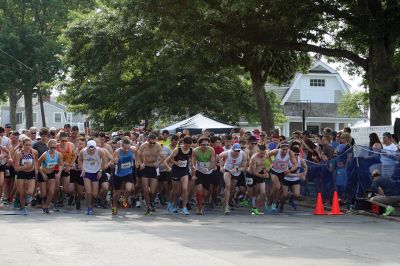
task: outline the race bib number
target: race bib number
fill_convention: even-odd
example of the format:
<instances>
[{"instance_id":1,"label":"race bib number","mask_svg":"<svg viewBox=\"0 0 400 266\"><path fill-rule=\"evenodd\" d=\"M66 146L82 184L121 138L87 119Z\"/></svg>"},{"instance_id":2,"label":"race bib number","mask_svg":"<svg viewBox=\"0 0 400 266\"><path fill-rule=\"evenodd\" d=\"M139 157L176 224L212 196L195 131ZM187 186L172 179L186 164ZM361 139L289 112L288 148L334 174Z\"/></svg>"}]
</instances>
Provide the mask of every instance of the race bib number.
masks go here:
<instances>
[{"instance_id":1,"label":"race bib number","mask_svg":"<svg viewBox=\"0 0 400 266\"><path fill-rule=\"evenodd\" d=\"M276 162L275 163L275 169L280 170L282 170L283 171L288 169L288 163L285 161L278 161Z\"/></svg>"},{"instance_id":2,"label":"race bib number","mask_svg":"<svg viewBox=\"0 0 400 266\"><path fill-rule=\"evenodd\" d=\"M131 168L131 162L125 162L127 163L122 163L121 165L121 169L127 169Z\"/></svg>"},{"instance_id":3,"label":"race bib number","mask_svg":"<svg viewBox=\"0 0 400 266\"><path fill-rule=\"evenodd\" d=\"M53 162L52 163L48 163L47 166L47 168L52 168L56 166L58 164Z\"/></svg>"},{"instance_id":4,"label":"race bib number","mask_svg":"<svg viewBox=\"0 0 400 266\"><path fill-rule=\"evenodd\" d=\"M188 161L186 160L184 161L178 161L178 166L181 167L187 167L187 165Z\"/></svg>"},{"instance_id":5,"label":"race bib number","mask_svg":"<svg viewBox=\"0 0 400 266\"><path fill-rule=\"evenodd\" d=\"M245 178L246 184L246 185L250 185L249 186L253 185L253 179L251 178L246 178L248 177Z\"/></svg>"},{"instance_id":6,"label":"race bib number","mask_svg":"<svg viewBox=\"0 0 400 266\"><path fill-rule=\"evenodd\" d=\"M160 174L160 171L158 167L156 170L157 176L161 175Z\"/></svg>"}]
</instances>

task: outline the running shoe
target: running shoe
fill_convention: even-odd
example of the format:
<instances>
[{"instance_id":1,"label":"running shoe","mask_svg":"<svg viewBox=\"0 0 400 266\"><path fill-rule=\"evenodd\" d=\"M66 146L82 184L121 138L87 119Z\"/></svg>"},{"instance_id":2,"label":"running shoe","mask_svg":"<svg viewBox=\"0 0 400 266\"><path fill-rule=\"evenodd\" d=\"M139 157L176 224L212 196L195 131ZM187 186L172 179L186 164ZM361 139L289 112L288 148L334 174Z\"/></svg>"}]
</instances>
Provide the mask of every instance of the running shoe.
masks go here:
<instances>
[{"instance_id":1,"label":"running shoe","mask_svg":"<svg viewBox=\"0 0 400 266\"><path fill-rule=\"evenodd\" d=\"M203 215L204 214L203 209L204 208L201 208L197 207L196 214L197 215Z\"/></svg>"},{"instance_id":2,"label":"running shoe","mask_svg":"<svg viewBox=\"0 0 400 266\"><path fill-rule=\"evenodd\" d=\"M68 200L68 206L72 206L73 205L74 197L75 196L70 196Z\"/></svg>"},{"instance_id":3,"label":"running shoe","mask_svg":"<svg viewBox=\"0 0 400 266\"><path fill-rule=\"evenodd\" d=\"M151 215L152 213L150 208L149 208L145 211L144 215Z\"/></svg>"},{"instance_id":4,"label":"running shoe","mask_svg":"<svg viewBox=\"0 0 400 266\"><path fill-rule=\"evenodd\" d=\"M112 209L112 215L117 215L117 209L118 208L114 207Z\"/></svg>"},{"instance_id":5,"label":"running shoe","mask_svg":"<svg viewBox=\"0 0 400 266\"><path fill-rule=\"evenodd\" d=\"M224 209L224 213L225 215L229 215L230 213L230 207L229 206L225 206Z\"/></svg>"},{"instance_id":6,"label":"running shoe","mask_svg":"<svg viewBox=\"0 0 400 266\"><path fill-rule=\"evenodd\" d=\"M26 207L22 207L24 208L20 208L21 213L24 215L28 215L28 211Z\"/></svg>"},{"instance_id":7,"label":"running shoe","mask_svg":"<svg viewBox=\"0 0 400 266\"><path fill-rule=\"evenodd\" d=\"M244 208L248 208L250 205L248 200L247 199L243 199L240 203L240 205L244 207Z\"/></svg>"},{"instance_id":8,"label":"running shoe","mask_svg":"<svg viewBox=\"0 0 400 266\"><path fill-rule=\"evenodd\" d=\"M43 213L46 214L50 214L49 209L47 208L43 208Z\"/></svg>"},{"instance_id":9,"label":"running shoe","mask_svg":"<svg viewBox=\"0 0 400 266\"><path fill-rule=\"evenodd\" d=\"M124 209L129 208L129 205L125 197L123 197L122 200L122 208L126 208Z\"/></svg>"},{"instance_id":10,"label":"running shoe","mask_svg":"<svg viewBox=\"0 0 400 266\"><path fill-rule=\"evenodd\" d=\"M168 213L172 213L172 210L171 212L172 209L172 205L171 207L172 203L170 202L168 202L167 207L167 211Z\"/></svg>"},{"instance_id":11,"label":"running shoe","mask_svg":"<svg viewBox=\"0 0 400 266\"><path fill-rule=\"evenodd\" d=\"M20 208L21 206L20 202L18 198L14 197L13 206L15 208Z\"/></svg>"},{"instance_id":12,"label":"running shoe","mask_svg":"<svg viewBox=\"0 0 400 266\"><path fill-rule=\"evenodd\" d=\"M272 203L271 206L270 214L271 213L277 213L278 212L276 203Z\"/></svg>"},{"instance_id":13,"label":"running shoe","mask_svg":"<svg viewBox=\"0 0 400 266\"><path fill-rule=\"evenodd\" d=\"M58 203L58 207L63 207L63 200L61 199Z\"/></svg>"},{"instance_id":14,"label":"running shoe","mask_svg":"<svg viewBox=\"0 0 400 266\"><path fill-rule=\"evenodd\" d=\"M86 214L89 215L93 215L93 208L88 207L87 210Z\"/></svg>"},{"instance_id":15,"label":"running shoe","mask_svg":"<svg viewBox=\"0 0 400 266\"><path fill-rule=\"evenodd\" d=\"M262 215L263 213L257 208L252 208L252 213L251 211L252 215Z\"/></svg>"},{"instance_id":16,"label":"running shoe","mask_svg":"<svg viewBox=\"0 0 400 266\"><path fill-rule=\"evenodd\" d=\"M186 209L189 210L193 209L192 208L190 203L188 202L186 205Z\"/></svg>"},{"instance_id":17,"label":"running shoe","mask_svg":"<svg viewBox=\"0 0 400 266\"><path fill-rule=\"evenodd\" d=\"M9 198L6 198L3 202L4 205L9 205L10 203L10 202Z\"/></svg>"},{"instance_id":18,"label":"running shoe","mask_svg":"<svg viewBox=\"0 0 400 266\"><path fill-rule=\"evenodd\" d=\"M151 212L156 212L155 203L152 202L150 203L151 207Z\"/></svg>"},{"instance_id":19,"label":"running shoe","mask_svg":"<svg viewBox=\"0 0 400 266\"><path fill-rule=\"evenodd\" d=\"M189 215L190 214L187 208L183 208L182 211L183 214L185 215Z\"/></svg>"},{"instance_id":20,"label":"running shoe","mask_svg":"<svg viewBox=\"0 0 400 266\"><path fill-rule=\"evenodd\" d=\"M386 207L385 212L381 215L385 216L388 216L392 214L395 210L395 208L391 206L387 206L389 207Z\"/></svg>"},{"instance_id":21,"label":"running shoe","mask_svg":"<svg viewBox=\"0 0 400 266\"><path fill-rule=\"evenodd\" d=\"M136 201L136 206L134 207L138 208L141 208L141 203L140 199Z\"/></svg>"},{"instance_id":22,"label":"running shoe","mask_svg":"<svg viewBox=\"0 0 400 266\"><path fill-rule=\"evenodd\" d=\"M76 210L80 210L81 206L81 203L79 199L77 199L75 203Z\"/></svg>"},{"instance_id":23,"label":"running shoe","mask_svg":"<svg viewBox=\"0 0 400 266\"><path fill-rule=\"evenodd\" d=\"M171 208L172 213L177 214L178 212L177 208L173 207L172 206L172 210Z\"/></svg>"},{"instance_id":24,"label":"running shoe","mask_svg":"<svg viewBox=\"0 0 400 266\"><path fill-rule=\"evenodd\" d=\"M295 210L297 210L297 204L295 203L293 198L291 197L289 201L290 206Z\"/></svg>"}]
</instances>

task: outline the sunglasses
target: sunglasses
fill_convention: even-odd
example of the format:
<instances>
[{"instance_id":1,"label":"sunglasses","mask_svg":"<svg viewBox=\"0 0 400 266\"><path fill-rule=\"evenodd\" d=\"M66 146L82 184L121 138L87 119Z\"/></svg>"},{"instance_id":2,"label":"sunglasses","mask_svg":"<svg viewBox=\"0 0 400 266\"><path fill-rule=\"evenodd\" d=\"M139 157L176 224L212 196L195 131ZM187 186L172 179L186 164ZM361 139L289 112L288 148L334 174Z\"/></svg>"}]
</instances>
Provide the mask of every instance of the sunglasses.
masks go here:
<instances>
[{"instance_id":1,"label":"sunglasses","mask_svg":"<svg viewBox=\"0 0 400 266\"><path fill-rule=\"evenodd\" d=\"M57 147L51 147L48 149L53 150L57 149L55 148Z\"/></svg>"},{"instance_id":2,"label":"sunglasses","mask_svg":"<svg viewBox=\"0 0 400 266\"><path fill-rule=\"evenodd\" d=\"M155 142L149 142L150 145L155 145L157 143Z\"/></svg>"}]
</instances>

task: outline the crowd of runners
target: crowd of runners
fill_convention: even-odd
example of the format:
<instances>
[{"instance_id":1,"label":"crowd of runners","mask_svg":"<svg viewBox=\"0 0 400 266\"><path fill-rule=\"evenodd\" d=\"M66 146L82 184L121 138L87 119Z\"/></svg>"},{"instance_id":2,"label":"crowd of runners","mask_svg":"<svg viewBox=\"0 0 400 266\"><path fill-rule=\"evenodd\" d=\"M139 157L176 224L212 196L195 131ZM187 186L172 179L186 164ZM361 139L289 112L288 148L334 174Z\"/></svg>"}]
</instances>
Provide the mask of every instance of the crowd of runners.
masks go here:
<instances>
[{"instance_id":1,"label":"crowd of runners","mask_svg":"<svg viewBox=\"0 0 400 266\"><path fill-rule=\"evenodd\" d=\"M160 132L154 131L143 132L129 131L121 131L109 133L100 132L88 134L80 133L78 127L72 127L67 124L63 129L47 128L12 131L10 126L0 127L1 149L0 188L3 204L12 204L26 214L28 205L41 206L44 214L49 214L51 208L58 209L66 205L81 209L81 204L86 203L86 215L92 215L95 208L111 208L112 215L116 215L121 208L143 208L145 216L165 208L170 213L181 213L188 216L192 212L202 216L206 210L221 208L222 213L227 214L240 206L248 208L250 213L254 215L273 213L283 209L287 200L292 208L296 209L296 200L300 195L300 181L307 177L307 165L304 160L307 156L308 144L300 132L295 132L289 141L275 133L270 136L258 130L247 132L243 130L236 134L216 135L204 129L200 135L191 136L188 130L172 135L167 131ZM319 156L330 156L329 152L322 149ZM346 144L352 140L343 133ZM312 159L315 154L309 152Z\"/></svg>"}]
</instances>

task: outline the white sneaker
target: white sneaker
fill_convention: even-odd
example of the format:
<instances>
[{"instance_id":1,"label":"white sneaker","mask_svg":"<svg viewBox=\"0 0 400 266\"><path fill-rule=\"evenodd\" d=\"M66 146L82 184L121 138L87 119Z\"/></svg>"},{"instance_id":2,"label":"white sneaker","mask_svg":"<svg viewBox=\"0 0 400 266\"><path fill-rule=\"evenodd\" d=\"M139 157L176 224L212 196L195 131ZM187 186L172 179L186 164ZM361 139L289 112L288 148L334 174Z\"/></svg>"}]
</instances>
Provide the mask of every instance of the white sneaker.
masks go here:
<instances>
[{"instance_id":1,"label":"white sneaker","mask_svg":"<svg viewBox=\"0 0 400 266\"><path fill-rule=\"evenodd\" d=\"M135 207L137 208L141 208L141 201L139 200L136 201L136 206Z\"/></svg>"}]
</instances>

